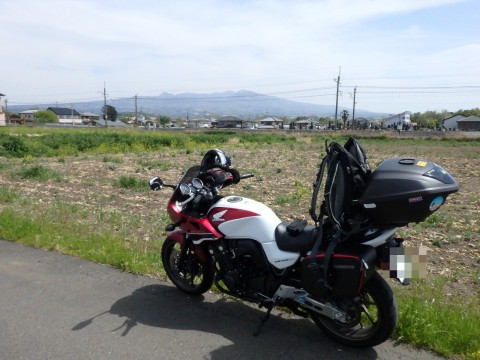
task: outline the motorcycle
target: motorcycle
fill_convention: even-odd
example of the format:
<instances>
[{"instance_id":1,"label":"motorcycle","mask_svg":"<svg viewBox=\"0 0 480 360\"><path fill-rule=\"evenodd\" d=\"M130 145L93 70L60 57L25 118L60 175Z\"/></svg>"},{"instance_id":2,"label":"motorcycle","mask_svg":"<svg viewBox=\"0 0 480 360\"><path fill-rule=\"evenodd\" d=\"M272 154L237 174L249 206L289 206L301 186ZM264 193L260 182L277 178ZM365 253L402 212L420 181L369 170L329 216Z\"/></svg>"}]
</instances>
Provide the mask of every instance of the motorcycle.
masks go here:
<instances>
[{"instance_id":1,"label":"motorcycle","mask_svg":"<svg viewBox=\"0 0 480 360\"><path fill-rule=\"evenodd\" d=\"M168 187L174 189L166 208L172 223L165 228L169 233L162 246L161 257L167 276L178 289L190 295L199 295L209 290L214 284L222 292L239 299L257 304L267 310L254 334L258 335L274 307L282 307L301 317L310 318L327 335L338 342L355 347L370 347L380 344L391 335L396 325L398 313L397 303L390 287L377 270L388 269L391 249L402 247L402 240L395 235L399 228L411 222L422 221L441 206L449 194L458 190L458 184L448 172L434 163L417 159L399 158L387 159L372 172L362 163L366 177L361 193L350 208L350 228L346 230L336 212L339 200L333 199L334 207L328 206L334 194L344 196L348 189L338 187L345 179L329 179L331 172L340 173L333 162L323 161L314 186L311 214L316 225L308 225L305 220L296 220L289 224L282 222L267 205L239 195L221 196L219 190L254 176L254 174L240 174L224 151L213 149L206 153L200 164L190 167L176 184L165 184L159 176L148 181L152 191ZM321 205L317 205L323 174L327 167L329 172ZM366 160L363 149L352 139L356 149L357 160ZM327 154L335 156L339 152L327 147ZM399 279L404 284L409 279ZM320 209L319 216L315 208Z\"/></svg>"}]
</instances>

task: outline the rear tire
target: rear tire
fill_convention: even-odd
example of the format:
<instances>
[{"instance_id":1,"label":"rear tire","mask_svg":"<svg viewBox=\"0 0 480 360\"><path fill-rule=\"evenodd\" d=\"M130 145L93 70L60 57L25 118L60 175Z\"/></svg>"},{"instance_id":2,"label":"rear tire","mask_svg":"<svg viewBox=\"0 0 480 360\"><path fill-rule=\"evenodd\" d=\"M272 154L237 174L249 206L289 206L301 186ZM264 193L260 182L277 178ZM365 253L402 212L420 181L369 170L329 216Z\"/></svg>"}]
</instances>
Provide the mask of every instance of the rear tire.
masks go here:
<instances>
[{"instance_id":1,"label":"rear tire","mask_svg":"<svg viewBox=\"0 0 480 360\"><path fill-rule=\"evenodd\" d=\"M171 238L167 238L163 244L161 253L163 265L168 277L178 289L186 293L192 295L201 295L210 289L214 281L214 269L212 260L209 255L203 263L197 256L192 248L188 249L186 254L184 266L179 266L178 262L180 254L181 244Z\"/></svg>"},{"instance_id":2,"label":"rear tire","mask_svg":"<svg viewBox=\"0 0 480 360\"><path fill-rule=\"evenodd\" d=\"M323 316L313 311L309 310L310 316L317 326L323 330L326 335L340 343L354 347L371 347L379 344L388 339L393 332L395 328L398 316L398 307L393 292L384 279L376 272L375 272L369 280L362 291L356 298L350 299L342 299L335 302L336 306L345 310L351 316L352 320L347 324Z\"/></svg>"}]
</instances>

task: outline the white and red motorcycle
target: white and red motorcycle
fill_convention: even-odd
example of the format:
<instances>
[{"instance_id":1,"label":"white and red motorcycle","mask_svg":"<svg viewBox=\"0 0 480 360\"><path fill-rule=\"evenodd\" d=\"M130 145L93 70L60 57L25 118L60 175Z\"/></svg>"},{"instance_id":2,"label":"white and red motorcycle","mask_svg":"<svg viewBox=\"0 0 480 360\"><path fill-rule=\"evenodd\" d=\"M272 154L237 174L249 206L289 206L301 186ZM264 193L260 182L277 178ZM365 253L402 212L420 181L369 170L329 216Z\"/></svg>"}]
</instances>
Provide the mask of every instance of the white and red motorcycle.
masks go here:
<instances>
[{"instance_id":1,"label":"white and red motorcycle","mask_svg":"<svg viewBox=\"0 0 480 360\"><path fill-rule=\"evenodd\" d=\"M199 295L210 289L213 284L224 293L265 307L267 311L255 333L258 334L274 306L286 307L296 315L311 318L328 336L346 345L360 347L374 346L386 340L392 333L396 325L398 309L393 293L387 283L375 270L380 267L388 268L389 248L402 246L402 240L394 237L398 227L413 221L421 221L443 204L447 195L458 190L458 183L444 170L434 163L413 159L388 159L369 175L361 196L350 211L363 214L352 231L340 231L334 214L325 211L321 217L315 216L315 226L308 226L305 221L295 221L291 224L283 223L270 208L260 202L240 196L219 196L220 189L255 175L241 175L232 165L229 157L215 148L207 152L200 165L191 167L175 185L164 184L158 176L148 182L153 191L168 187L174 190L166 208L172 222L166 229L170 232L162 246L162 261L168 277L179 289L188 294ZM320 186L321 176L317 176L317 181L314 185L314 202ZM391 183L401 182L401 194L393 194L395 188ZM327 201L335 191L325 191ZM332 181L325 186L333 187L336 181Z\"/></svg>"}]
</instances>

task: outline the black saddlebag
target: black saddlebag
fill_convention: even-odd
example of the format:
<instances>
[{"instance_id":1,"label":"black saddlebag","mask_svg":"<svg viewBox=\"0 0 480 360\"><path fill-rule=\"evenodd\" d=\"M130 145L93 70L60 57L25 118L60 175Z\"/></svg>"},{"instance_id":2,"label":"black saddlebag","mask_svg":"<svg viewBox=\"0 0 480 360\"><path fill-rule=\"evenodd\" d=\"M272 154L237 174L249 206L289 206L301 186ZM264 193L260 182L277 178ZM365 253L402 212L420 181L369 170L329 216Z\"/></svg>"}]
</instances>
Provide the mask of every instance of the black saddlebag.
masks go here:
<instances>
[{"instance_id":1,"label":"black saddlebag","mask_svg":"<svg viewBox=\"0 0 480 360\"><path fill-rule=\"evenodd\" d=\"M315 257L309 256L303 259L301 266L302 279L305 290L311 294L314 298L333 298L352 297L358 295L373 270L376 257L376 252L373 247L367 246L362 246L354 250L350 249L346 251L338 251L332 254L326 260L326 252L318 252ZM325 274L325 269L327 263L327 274Z\"/></svg>"}]
</instances>

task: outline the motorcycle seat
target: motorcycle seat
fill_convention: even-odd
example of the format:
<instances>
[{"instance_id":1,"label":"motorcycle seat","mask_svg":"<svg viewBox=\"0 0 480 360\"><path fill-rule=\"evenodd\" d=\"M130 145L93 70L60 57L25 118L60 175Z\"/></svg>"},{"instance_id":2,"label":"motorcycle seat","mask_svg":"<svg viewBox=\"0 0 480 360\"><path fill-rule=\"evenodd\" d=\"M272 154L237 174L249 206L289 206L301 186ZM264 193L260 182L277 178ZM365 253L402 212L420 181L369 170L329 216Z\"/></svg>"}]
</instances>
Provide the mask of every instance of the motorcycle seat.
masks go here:
<instances>
[{"instance_id":1,"label":"motorcycle seat","mask_svg":"<svg viewBox=\"0 0 480 360\"><path fill-rule=\"evenodd\" d=\"M308 225L304 227L302 231L294 233L288 230L289 224L282 222L276 227L275 232L275 238L279 249L284 251L293 252L306 253L311 250L315 242L318 233L318 229L314 226Z\"/></svg>"}]
</instances>

